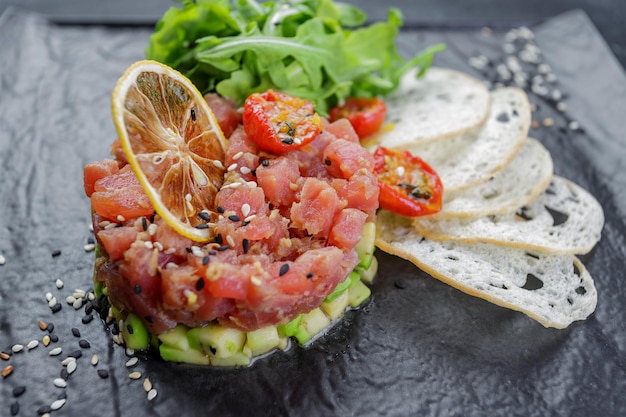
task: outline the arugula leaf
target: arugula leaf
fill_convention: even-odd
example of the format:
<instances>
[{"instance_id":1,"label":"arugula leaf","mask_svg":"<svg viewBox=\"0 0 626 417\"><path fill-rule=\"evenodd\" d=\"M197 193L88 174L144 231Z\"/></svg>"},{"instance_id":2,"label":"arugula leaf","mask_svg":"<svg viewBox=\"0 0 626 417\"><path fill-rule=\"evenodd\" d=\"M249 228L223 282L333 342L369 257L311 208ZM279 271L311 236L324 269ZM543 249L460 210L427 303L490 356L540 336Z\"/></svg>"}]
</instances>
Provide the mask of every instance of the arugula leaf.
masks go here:
<instances>
[{"instance_id":1,"label":"arugula leaf","mask_svg":"<svg viewBox=\"0 0 626 417\"><path fill-rule=\"evenodd\" d=\"M261 3L255 0L182 0L182 7L172 7L163 16L156 26L146 51L146 58L162 62L181 71L204 93L215 91L242 104L248 95L271 88L311 100L321 114L326 114L329 109L351 96L364 96L369 97L389 94L398 86L401 76L413 67L419 67L420 77L431 64L434 55L443 49L442 45L435 46L408 60L404 60L397 50L396 37L402 24L402 15L398 9L390 9L387 21L365 26L367 15L356 6L330 0L281 0Z\"/></svg>"}]
</instances>

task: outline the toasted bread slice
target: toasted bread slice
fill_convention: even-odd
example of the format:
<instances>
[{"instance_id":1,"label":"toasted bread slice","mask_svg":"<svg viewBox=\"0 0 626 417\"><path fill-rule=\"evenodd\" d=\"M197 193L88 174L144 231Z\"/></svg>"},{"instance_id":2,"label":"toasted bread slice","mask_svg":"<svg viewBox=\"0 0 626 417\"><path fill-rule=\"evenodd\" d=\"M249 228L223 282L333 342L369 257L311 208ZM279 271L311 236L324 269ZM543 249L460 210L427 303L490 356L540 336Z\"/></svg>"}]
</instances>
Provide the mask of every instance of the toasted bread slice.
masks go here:
<instances>
[{"instance_id":1,"label":"toasted bread slice","mask_svg":"<svg viewBox=\"0 0 626 417\"><path fill-rule=\"evenodd\" d=\"M573 255L550 255L514 248L482 243L468 244L453 241L439 242L426 239L413 228L410 219L381 210L377 218L377 246L382 250L408 260L432 276L468 294L482 298L497 305L524 313L547 327L565 328L575 321L586 319L595 309L597 302L597 294L592 277L581 262Z\"/></svg>"},{"instance_id":2,"label":"toasted bread slice","mask_svg":"<svg viewBox=\"0 0 626 417\"><path fill-rule=\"evenodd\" d=\"M525 250L535 250L550 254L584 254L589 252L599 240L604 223L604 215L602 207L592 195L579 186L561 177L554 176L549 187L530 204L508 214L484 216L476 219L453 218L437 220L425 218L415 218L413 225L420 234L432 240L453 240L467 243L484 242L496 245L519 248Z\"/></svg>"},{"instance_id":3,"label":"toasted bread slice","mask_svg":"<svg viewBox=\"0 0 626 417\"><path fill-rule=\"evenodd\" d=\"M444 204L442 210L438 213L428 217L431 220L454 217L473 218L493 214L502 214L513 211L531 202L547 188L553 176L553 162L549 151L536 139L528 138L521 150L511 162L500 172L482 184L456 192L444 191Z\"/></svg>"},{"instance_id":4,"label":"toasted bread slice","mask_svg":"<svg viewBox=\"0 0 626 417\"><path fill-rule=\"evenodd\" d=\"M490 98L489 91L482 82L464 73L449 69L433 67L419 80L413 70L404 75L397 90L386 99L389 120L382 130L371 142L390 148L401 148L407 145L426 143L459 135L483 124L489 114Z\"/></svg>"},{"instance_id":5,"label":"toasted bread slice","mask_svg":"<svg viewBox=\"0 0 626 417\"><path fill-rule=\"evenodd\" d=\"M492 98L489 117L479 131L474 131L452 138L423 145L409 144L404 147L424 160L439 174L446 192L453 192L472 187L488 180L506 167L513 159L522 147L526 139L531 121L530 105L526 93L516 88L509 87L496 90L491 93Z\"/></svg>"}]
</instances>

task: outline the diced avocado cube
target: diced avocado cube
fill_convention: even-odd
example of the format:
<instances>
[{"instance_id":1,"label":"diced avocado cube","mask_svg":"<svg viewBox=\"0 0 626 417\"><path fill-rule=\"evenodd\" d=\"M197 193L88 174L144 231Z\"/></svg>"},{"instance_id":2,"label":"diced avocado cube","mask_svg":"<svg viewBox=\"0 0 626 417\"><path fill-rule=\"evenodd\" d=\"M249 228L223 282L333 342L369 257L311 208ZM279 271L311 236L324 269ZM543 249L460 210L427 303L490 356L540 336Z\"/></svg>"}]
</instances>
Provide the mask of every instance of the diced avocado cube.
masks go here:
<instances>
[{"instance_id":1,"label":"diced avocado cube","mask_svg":"<svg viewBox=\"0 0 626 417\"><path fill-rule=\"evenodd\" d=\"M291 321L285 324L278 326L278 332L280 336L285 337L291 337L295 335L299 327L302 320L302 314Z\"/></svg>"},{"instance_id":2,"label":"diced avocado cube","mask_svg":"<svg viewBox=\"0 0 626 417\"><path fill-rule=\"evenodd\" d=\"M261 355L279 346L280 340L279 334L276 326L270 326L253 331L247 333L247 339L246 343L253 356Z\"/></svg>"},{"instance_id":3,"label":"diced avocado cube","mask_svg":"<svg viewBox=\"0 0 626 417\"><path fill-rule=\"evenodd\" d=\"M370 288L366 286L363 282L359 280L348 290L349 298L348 302L351 307L356 307L363 303L364 301L370 297L371 293Z\"/></svg>"},{"instance_id":4,"label":"diced avocado cube","mask_svg":"<svg viewBox=\"0 0 626 417\"><path fill-rule=\"evenodd\" d=\"M217 325L207 325L209 326L193 329L191 331L192 335L190 338L194 344L193 340L197 340L203 351L212 357L221 358L228 358L242 351L246 338L246 334L238 329L224 327Z\"/></svg>"},{"instance_id":5,"label":"diced avocado cube","mask_svg":"<svg viewBox=\"0 0 626 417\"><path fill-rule=\"evenodd\" d=\"M368 269L371 263L374 254L375 248L376 226L375 222L366 222L363 227L362 235L360 240L355 247L358 256L360 261L359 266L365 269Z\"/></svg>"},{"instance_id":6,"label":"diced avocado cube","mask_svg":"<svg viewBox=\"0 0 626 417\"><path fill-rule=\"evenodd\" d=\"M250 362L252 355L250 349L245 346L239 351L232 355L228 357L223 358L215 357L211 356L211 364L214 366L247 366Z\"/></svg>"},{"instance_id":7,"label":"diced avocado cube","mask_svg":"<svg viewBox=\"0 0 626 417\"><path fill-rule=\"evenodd\" d=\"M340 295L330 301L326 300L322 303L321 308L331 320L335 320L342 316L348 306L349 294L348 290L344 290Z\"/></svg>"},{"instance_id":8,"label":"diced avocado cube","mask_svg":"<svg viewBox=\"0 0 626 417\"><path fill-rule=\"evenodd\" d=\"M352 271L344 281L337 285L333 292L326 297L325 301L331 301L338 297L348 289L356 280L360 279L360 275L358 272Z\"/></svg>"},{"instance_id":9,"label":"diced avocado cube","mask_svg":"<svg viewBox=\"0 0 626 417\"><path fill-rule=\"evenodd\" d=\"M123 338L127 347L136 350L143 350L149 348L150 339L150 335L146 327L139 317L133 313L129 313L125 319L123 328L121 329Z\"/></svg>"},{"instance_id":10,"label":"diced avocado cube","mask_svg":"<svg viewBox=\"0 0 626 417\"><path fill-rule=\"evenodd\" d=\"M202 365L209 365L210 361L209 356L201 352L193 349L185 350L181 350L166 344L160 344L159 351L160 355L164 360L174 362L179 362Z\"/></svg>"},{"instance_id":11,"label":"diced avocado cube","mask_svg":"<svg viewBox=\"0 0 626 417\"><path fill-rule=\"evenodd\" d=\"M188 327L180 324L175 327L159 335L158 336L159 340L164 344L174 348L182 351L186 351L190 349L189 342L187 336Z\"/></svg>"},{"instance_id":12,"label":"diced avocado cube","mask_svg":"<svg viewBox=\"0 0 626 417\"><path fill-rule=\"evenodd\" d=\"M320 308L316 308L308 313L303 315L301 326L307 332L310 337L313 337L318 334L322 331L330 324L330 320Z\"/></svg>"},{"instance_id":13,"label":"diced avocado cube","mask_svg":"<svg viewBox=\"0 0 626 417\"><path fill-rule=\"evenodd\" d=\"M369 268L366 269L359 267L355 269L360 275L362 281L366 283L371 284L376 276L378 268L378 263L377 258L373 255Z\"/></svg>"}]
</instances>

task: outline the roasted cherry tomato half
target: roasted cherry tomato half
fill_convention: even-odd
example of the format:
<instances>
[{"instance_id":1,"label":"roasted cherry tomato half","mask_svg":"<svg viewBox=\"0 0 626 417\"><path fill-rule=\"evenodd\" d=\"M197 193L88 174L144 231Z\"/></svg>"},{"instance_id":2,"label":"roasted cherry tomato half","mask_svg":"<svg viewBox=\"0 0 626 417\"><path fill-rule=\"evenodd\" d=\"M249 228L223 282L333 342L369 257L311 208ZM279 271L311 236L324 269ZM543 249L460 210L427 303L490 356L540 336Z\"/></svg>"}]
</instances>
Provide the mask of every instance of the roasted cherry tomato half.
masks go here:
<instances>
[{"instance_id":1,"label":"roasted cherry tomato half","mask_svg":"<svg viewBox=\"0 0 626 417\"><path fill-rule=\"evenodd\" d=\"M344 104L333 108L329 113L330 121L335 121L342 118L348 119L352 125L360 139L362 139L375 133L380 129L385 119L387 110L384 101L378 98L348 98Z\"/></svg>"},{"instance_id":2,"label":"roasted cherry tomato half","mask_svg":"<svg viewBox=\"0 0 626 417\"><path fill-rule=\"evenodd\" d=\"M441 210L443 187L440 179L436 172L423 160L407 151L401 151L391 150L380 146L374 153L375 165L374 172L378 178L379 190L379 204L382 208L407 217L413 217L435 213Z\"/></svg>"},{"instance_id":3,"label":"roasted cherry tomato half","mask_svg":"<svg viewBox=\"0 0 626 417\"><path fill-rule=\"evenodd\" d=\"M300 148L310 142L318 136L322 129L322 122L320 117L314 110L313 104L309 101L271 90L261 93L254 93L245 100L242 119L244 128L249 138L262 150L280 154Z\"/></svg>"}]
</instances>

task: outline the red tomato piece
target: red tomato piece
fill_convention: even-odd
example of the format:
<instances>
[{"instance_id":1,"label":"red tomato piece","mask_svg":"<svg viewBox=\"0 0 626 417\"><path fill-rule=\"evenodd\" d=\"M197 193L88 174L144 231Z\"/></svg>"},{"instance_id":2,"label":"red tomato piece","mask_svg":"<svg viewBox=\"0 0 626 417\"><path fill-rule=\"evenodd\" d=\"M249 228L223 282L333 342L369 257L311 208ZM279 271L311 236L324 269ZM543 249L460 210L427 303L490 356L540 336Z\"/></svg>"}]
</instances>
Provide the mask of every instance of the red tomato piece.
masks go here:
<instances>
[{"instance_id":1,"label":"red tomato piece","mask_svg":"<svg viewBox=\"0 0 626 417\"><path fill-rule=\"evenodd\" d=\"M437 173L423 160L407 151L397 151L381 147L374 152L375 166L374 172L377 176L379 187L379 201L380 207L398 214L409 217L413 217L435 213L441 210L442 202L443 186Z\"/></svg>"},{"instance_id":2,"label":"red tomato piece","mask_svg":"<svg viewBox=\"0 0 626 417\"><path fill-rule=\"evenodd\" d=\"M243 117L243 126L248 136L260 149L277 154L282 154L302 147L310 142L318 136L322 129L322 120L314 110L313 104L309 101L271 90L264 93L256 93L249 96L244 103Z\"/></svg>"},{"instance_id":3,"label":"red tomato piece","mask_svg":"<svg viewBox=\"0 0 626 417\"><path fill-rule=\"evenodd\" d=\"M331 122L344 118L349 120L360 139L362 139L375 133L380 129L385 119L387 110L384 101L378 98L358 98L355 97L346 99L345 103L332 109L329 113Z\"/></svg>"}]
</instances>

